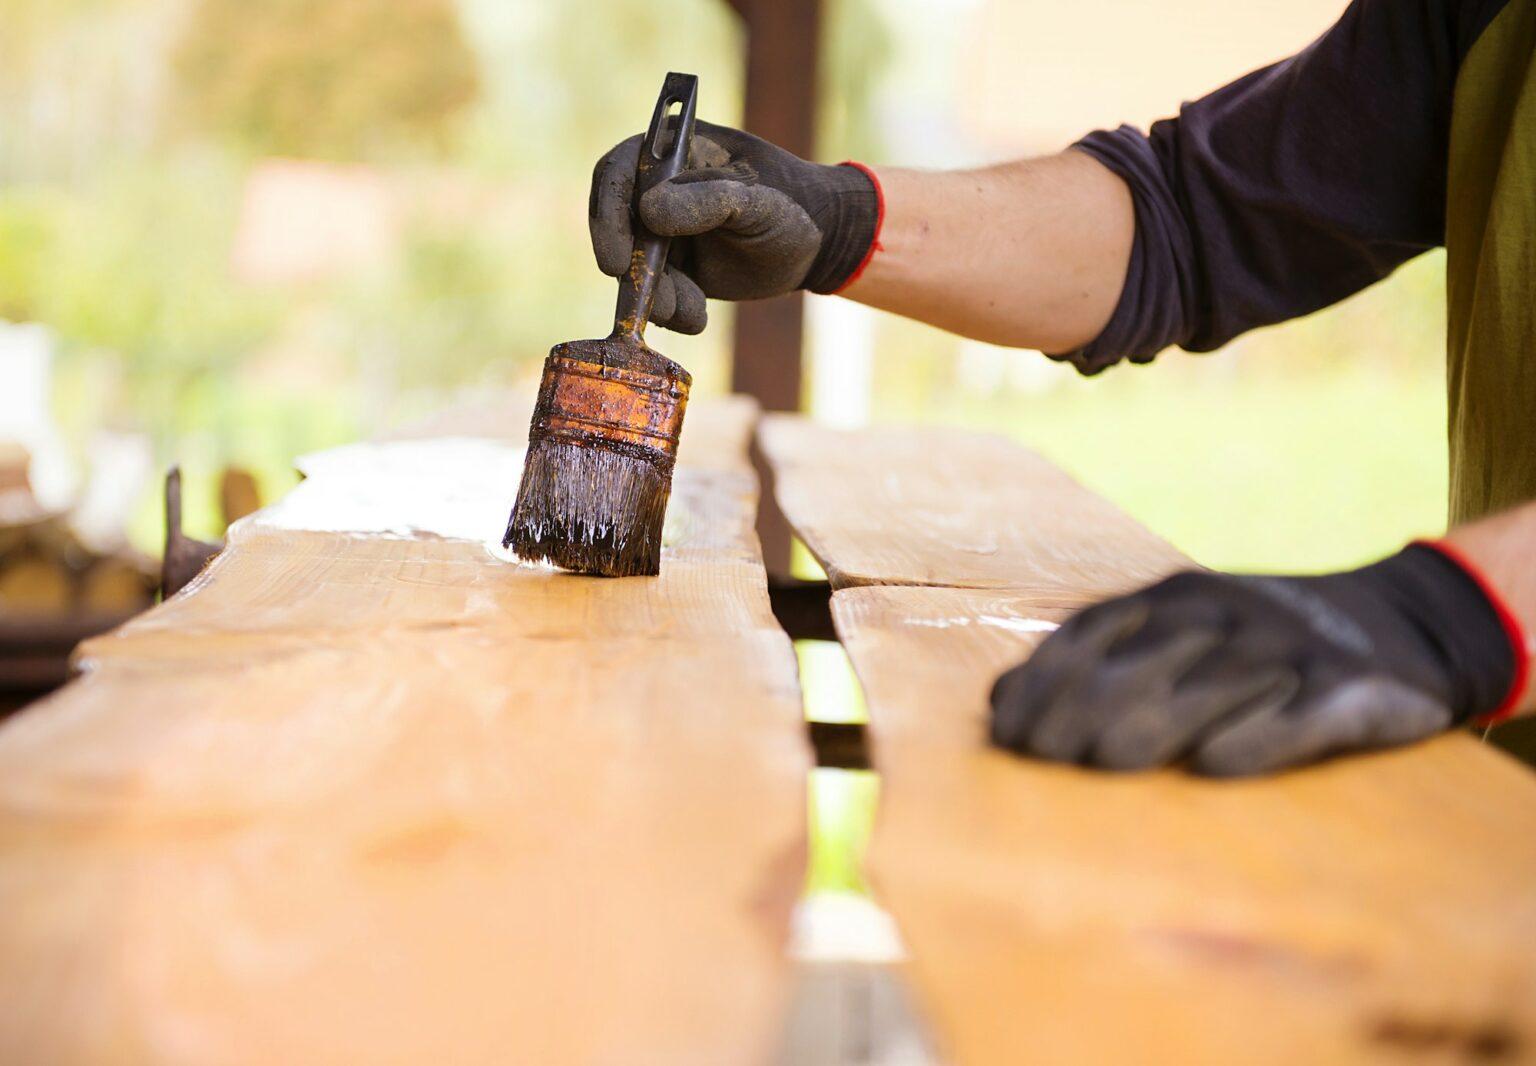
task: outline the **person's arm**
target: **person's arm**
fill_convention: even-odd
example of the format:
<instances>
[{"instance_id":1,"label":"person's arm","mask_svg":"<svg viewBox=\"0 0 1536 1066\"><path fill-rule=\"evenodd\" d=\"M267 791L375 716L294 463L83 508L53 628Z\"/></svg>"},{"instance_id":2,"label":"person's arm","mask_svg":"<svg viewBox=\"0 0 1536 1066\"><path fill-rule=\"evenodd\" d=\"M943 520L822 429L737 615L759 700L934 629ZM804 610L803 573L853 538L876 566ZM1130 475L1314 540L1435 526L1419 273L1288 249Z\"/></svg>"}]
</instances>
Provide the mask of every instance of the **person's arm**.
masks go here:
<instances>
[{"instance_id":1,"label":"person's arm","mask_svg":"<svg viewBox=\"0 0 1536 1066\"><path fill-rule=\"evenodd\" d=\"M1002 675L993 689L991 734L995 743L1026 755L1111 769L1140 769L1183 761L1202 774L1239 775L1268 772L1334 755L1406 744L1466 723L1489 724L1536 708L1530 672L1536 617L1536 502L1456 530L1442 541L1418 543L1360 570L1310 577L1253 576L1191 571L1081 611L1048 638L1028 661Z\"/></svg>"},{"instance_id":2,"label":"person's arm","mask_svg":"<svg viewBox=\"0 0 1536 1066\"><path fill-rule=\"evenodd\" d=\"M1354 0L1336 25L1300 54L1234 81L1142 132L1128 126L1091 133L1062 156L966 174L925 175L880 171L888 191L882 251L845 295L982 339L1057 352L1090 374L1124 358L1144 362L1169 345L1208 352L1249 329L1308 314L1383 278L1405 260L1442 243L1450 99L1460 59L1505 0ZM1118 183L1079 157L1089 155L1121 179Z\"/></svg>"},{"instance_id":3,"label":"person's arm","mask_svg":"<svg viewBox=\"0 0 1536 1066\"><path fill-rule=\"evenodd\" d=\"M792 291L835 292L976 338L1052 352L1090 374L1122 359L1145 362L1169 345L1209 351L1246 330L1309 313L1379 280L1407 259L1442 242L1450 96L1461 57L1506 0L1354 0L1337 24L1306 50L1197 100L1144 134L1129 127L1094 132L1060 155L970 172L936 173L815 165L741 131L700 123L695 168L649 192L637 213L652 230L678 238L653 321L692 333L704 328L705 298L754 299ZM633 158L637 137L606 154L593 178L592 238L602 270L617 276L628 264Z\"/></svg>"},{"instance_id":4,"label":"person's arm","mask_svg":"<svg viewBox=\"0 0 1536 1066\"><path fill-rule=\"evenodd\" d=\"M659 286L652 321L685 332L699 332L706 322L705 298L758 299L799 289L838 294L977 338L1003 344L1057 351L1079 347L1100 333L1119 300L1135 230L1130 189L1107 167L1080 150L974 171L932 172L813 164L741 131L700 121L689 170L647 193L634 211L652 231L674 237L667 273ZM614 277L627 269L633 240L631 204L637 136L617 145L598 162L588 216L594 250L601 269Z\"/></svg>"},{"instance_id":5,"label":"person's arm","mask_svg":"<svg viewBox=\"0 0 1536 1066\"><path fill-rule=\"evenodd\" d=\"M990 343L1055 352L1081 348L1100 334L1119 301L1136 228L1131 193L1125 182L1086 153L1068 150L1057 155L971 171L936 172L879 169L885 209L879 250L854 282L839 295Z\"/></svg>"}]
</instances>

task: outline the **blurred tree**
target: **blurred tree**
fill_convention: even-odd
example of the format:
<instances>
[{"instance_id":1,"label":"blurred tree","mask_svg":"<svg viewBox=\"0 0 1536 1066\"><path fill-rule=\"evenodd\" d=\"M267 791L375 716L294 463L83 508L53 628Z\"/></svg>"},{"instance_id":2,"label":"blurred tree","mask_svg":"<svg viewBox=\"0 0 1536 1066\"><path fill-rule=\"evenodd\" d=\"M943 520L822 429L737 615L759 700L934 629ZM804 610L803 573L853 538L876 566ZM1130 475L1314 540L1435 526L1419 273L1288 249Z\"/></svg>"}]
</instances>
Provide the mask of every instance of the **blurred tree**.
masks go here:
<instances>
[{"instance_id":1,"label":"blurred tree","mask_svg":"<svg viewBox=\"0 0 1536 1066\"><path fill-rule=\"evenodd\" d=\"M190 19L175 60L184 117L198 130L220 134L256 153L342 161L363 161L405 146L446 151L454 122L477 97L480 86L475 55L465 40L453 0L202 0Z\"/></svg>"}]
</instances>

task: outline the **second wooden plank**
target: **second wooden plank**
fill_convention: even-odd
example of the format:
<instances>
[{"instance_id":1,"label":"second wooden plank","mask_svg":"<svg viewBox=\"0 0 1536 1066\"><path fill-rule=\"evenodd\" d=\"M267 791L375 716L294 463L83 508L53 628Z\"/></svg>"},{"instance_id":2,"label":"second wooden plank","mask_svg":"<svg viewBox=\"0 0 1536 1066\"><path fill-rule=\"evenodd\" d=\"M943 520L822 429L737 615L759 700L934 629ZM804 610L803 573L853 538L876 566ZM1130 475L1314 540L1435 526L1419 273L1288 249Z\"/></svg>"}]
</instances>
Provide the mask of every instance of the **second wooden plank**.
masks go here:
<instances>
[{"instance_id":1,"label":"second wooden plank","mask_svg":"<svg viewBox=\"0 0 1536 1066\"><path fill-rule=\"evenodd\" d=\"M886 780L870 860L871 879L911 945L917 982L955 1062L1299 1062L1389 1060L1432 1046L1437 1054L1510 1062L1536 1052L1536 806L1536 777L1464 735L1254 781L1212 782L1175 771L1119 776L1027 760L989 748L985 737L988 689L997 673L1022 659L1067 612L1016 593L961 589L857 588L834 595L834 616L869 700L875 762Z\"/></svg>"},{"instance_id":2,"label":"second wooden plank","mask_svg":"<svg viewBox=\"0 0 1536 1066\"><path fill-rule=\"evenodd\" d=\"M1112 504L1089 492L1040 456L999 436L913 427L848 431L823 428L796 416L765 416L758 436L773 466L776 496L792 525L825 569L834 588L879 584L1003 588L1029 591L1059 605L1070 606L1144 583L1192 563Z\"/></svg>"}]
</instances>

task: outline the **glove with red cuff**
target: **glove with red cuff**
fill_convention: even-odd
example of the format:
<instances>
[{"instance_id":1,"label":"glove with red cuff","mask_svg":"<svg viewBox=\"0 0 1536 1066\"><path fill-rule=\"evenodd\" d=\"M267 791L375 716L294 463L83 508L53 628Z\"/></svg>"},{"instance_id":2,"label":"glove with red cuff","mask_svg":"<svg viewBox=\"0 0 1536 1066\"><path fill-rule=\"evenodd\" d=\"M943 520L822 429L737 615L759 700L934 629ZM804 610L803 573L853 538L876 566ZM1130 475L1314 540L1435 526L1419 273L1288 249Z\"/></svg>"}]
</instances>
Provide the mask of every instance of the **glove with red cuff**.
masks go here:
<instances>
[{"instance_id":1,"label":"glove with red cuff","mask_svg":"<svg viewBox=\"0 0 1536 1066\"><path fill-rule=\"evenodd\" d=\"M744 131L698 121L687 169L648 191L638 204L632 204L635 167L641 136L632 137L607 152L595 167L589 204L589 231L600 270L616 278L630 267L634 217L655 234L673 238L665 274L658 284L651 321L682 333L699 333L706 323L705 297L741 301L776 296L802 289L818 293L833 293L854 280L875 249L883 211L880 189L872 172L858 164L823 165L812 163Z\"/></svg>"},{"instance_id":2,"label":"glove with red cuff","mask_svg":"<svg viewBox=\"0 0 1536 1066\"><path fill-rule=\"evenodd\" d=\"M1048 638L1027 662L1000 676L992 692L991 737L996 744L1023 754L1109 769L1134 770L1182 761L1203 775L1232 776L1264 773L1338 754L1407 744L1472 720L1493 721L1510 712L1524 687L1528 661L1518 623L1472 566L1447 544L1422 542L1360 570L1314 577L1276 577L1185 571L1141 591L1084 609Z\"/></svg>"}]
</instances>

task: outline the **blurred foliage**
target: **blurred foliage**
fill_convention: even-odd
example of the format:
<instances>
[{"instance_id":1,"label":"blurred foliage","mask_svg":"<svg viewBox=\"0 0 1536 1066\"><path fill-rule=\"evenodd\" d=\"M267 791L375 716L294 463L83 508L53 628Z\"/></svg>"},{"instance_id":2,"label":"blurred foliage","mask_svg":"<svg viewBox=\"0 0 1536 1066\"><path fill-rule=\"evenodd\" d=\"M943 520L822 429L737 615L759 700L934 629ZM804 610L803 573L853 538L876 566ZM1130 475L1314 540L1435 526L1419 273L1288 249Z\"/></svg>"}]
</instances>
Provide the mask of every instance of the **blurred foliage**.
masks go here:
<instances>
[{"instance_id":1,"label":"blurred foliage","mask_svg":"<svg viewBox=\"0 0 1536 1066\"><path fill-rule=\"evenodd\" d=\"M745 36L739 19L725 0L650 0L644 3L566 3L541 6L537 33L544 46L523 59L535 65L519 83L519 109L538 112L542 137L524 143L524 165L539 166L544 151L575 152L583 182L598 156L614 143L644 129L665 72L675 70L697 74L700 79L700 116L715 122L739 123Z\"/></svg>"},{"instance_id":2,"label":"blurred foliage","mask_svg":"<svg viewBox=\"0 0 1536 1066\"><path fill-rule=\"evenodd\" d=\"M0 319L15 321L40 320L48 285L46 267L54 239L56 198L41 189L0 194Z\"/></svg>"},{"instance_id":3,"label":"blurred foliage","mask_svg":"<svg viewBox=\"0 0 1536 1066\"><path fill-rule=\"evenodd\" d=\"M549 345L545 319L524 314L506 294L520 290L517 267L495 235L466 228L418 222L407 229L398 255L372 273L347 285L330 311L340 331L341 349L357 353L356 383L366 390L373 422L388 423L425 414L449 401L453 392L466 386L489 385L511 376ZM539 290L536 282L520 289L530 294Z\"/></svg>"},{"instance_id":4,"label":"blurred foliage","mask_svg":"<svg viewBox=\"0 0 1536 1066\"><path fill-rule=\"evenodd\" d=\"M254 294L237 291L228 279L227 250L236 175L216 164L183 161L185 182L199 186L203 196L184 197L181 182L167 182L164 167L117 174L79 193L33 188L0 189L0 301L7 318L46 322L65 343L64 361L122 356L132 369L123 401L130 410L156 413L163 432L173 434L183 392L196 379L226 373L273 331L274 307ZM214 186L225 188L225 198L208 195Z\"/></svg>"},{"instance_id":5,"label":"blurred foliage","mask_svg":"<svg viewBox=\"0 0 1536 1066\"><path fill-rule=\"evenodd\" d=\"M431 388L444 382L459 383L471 381L505 354L517 329L504 293L508 292L505 261L491 241L474 232L444 232L419 229L407 234L398 264L372 287L362 290L357 310L362 351L385 354L393 369L391 378L403 390ZM432 360L409 359L411 352L433 352Z\"/></svg>"},{"instance_id":6,"label":"blurred foliage","mask_svg":"<svg viewBox=\"0 0 1536 1066\"><path fill-rule=\"evenodd\" d=\"M175 56L180 108L195 128L227 136L253 153L348 161L376 158L404 147L426 145L439 152L447 150L453 121L473 103L480 89L475 56L463 36L453 0L200 0Z\"/></svg>"},{"instance_id":7,"label":"blurred foliage","mask_svg":"<svg viewBox=\"0 0 1536 1066\"><path fill-rule=\"evenodd\" d=\"M874 0L826 0L822 58L819 73L818 151L825 159L881 159L882 149L876 123L872 121L881 73L887 68L894 54L892 32Z\"/></svg>"}]
</instances>

